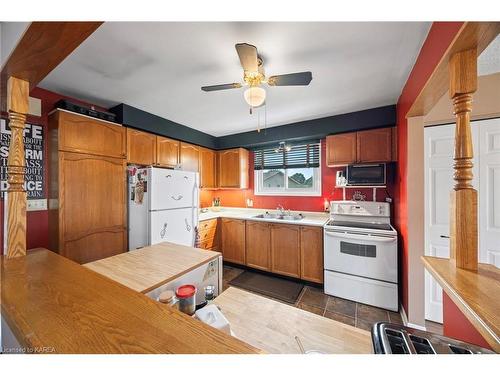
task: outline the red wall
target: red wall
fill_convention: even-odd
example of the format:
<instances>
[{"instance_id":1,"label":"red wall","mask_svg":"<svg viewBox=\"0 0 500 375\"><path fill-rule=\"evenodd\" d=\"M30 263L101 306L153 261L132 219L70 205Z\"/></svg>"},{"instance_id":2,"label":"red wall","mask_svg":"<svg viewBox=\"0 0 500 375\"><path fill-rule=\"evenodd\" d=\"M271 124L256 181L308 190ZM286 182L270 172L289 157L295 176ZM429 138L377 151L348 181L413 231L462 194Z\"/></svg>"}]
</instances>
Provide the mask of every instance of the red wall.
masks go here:
<instances>
[{"instance_id":1,"label":"red wall","mask_svg":"<svg viewBox=\"0 0 500 375\"><path fill-rule=\"evenodd\" d=\"M31 91L30 96L41 99L42 109L42 117L28 116L27 122L44 126L44 162L45 184L44 189L47 195L48 188L47 187L47 154L48 136L47 131L48 119L48 115L54 108L55 103L61 99L69 99L74 102L87 105L87 103L46 90L37 87ZM35 211L27 213L27 248L30 249L40 247L48 247L48 211ZM4 212L4 202L0 200L0 239L3 244ZM1 116L5 117L6 113ZM104 109L99 107L96 108Z\"/></svg>"},{"instance_id":2,"label":"red wall","mask_svg":"<svg viewBox=\"0 0 500 375\"><path fill-rule=\"evenodd\" d=\"M395 192L395 212L394 223L400 235L400 250L402 282L402 301L405 311L408 311L408 241L407 182L407 124L406 115L430 76L461 27L464 22L434 22L423 45L412 70L399 98L397 105L398 161L395 182L397 188Z\"/></svg>"},{"instance_id":3,"label":"red wall","mask_svg":"<svg viewBox=\"0 0 500 375\"><path fill-rule=\"evenodd\" d=\"M443 317L444 315L443 329L444 335L463 341L491 349L490 345L486 341L469 321L467 318L459 309L445 292L443 290Z\"/></svg>"},{"instance_id":4,"label":"red wall","mask_svg":"<svg viewBox=\"0 0 500 375\"><path fill-rule=\"evenodd\" d=\"M202 207L206 207L211 206L213 197L219 197L221 201L221 205L227 207L246 207L246 199L253 199L253 207L275 209L279 204L283 205L286 209L301 211L324 211L324 207L325 201L336 200L341 200L343 196L342 188L335 188L335 183L336 171L341 168L330 168L326 166L326 162L322 162L321 168L322 180L322 195L318 197L284 196L266 196L254 195L254 183L253 154L250 152L249 179L249 189L241 190L202 190L200 202ZM377 189L377 201L384 201L386 197L392 197L394 188L393 182L389 181L387 191L383 189ZM372 200L372 189L346 189L346 199L351 199L353 192L359 190L366 195L367 200ZM323 139L321 145L321 160L326 161L326 145ZM390 178L392 174L388 173Z\"/></svg>"}]
</instances>

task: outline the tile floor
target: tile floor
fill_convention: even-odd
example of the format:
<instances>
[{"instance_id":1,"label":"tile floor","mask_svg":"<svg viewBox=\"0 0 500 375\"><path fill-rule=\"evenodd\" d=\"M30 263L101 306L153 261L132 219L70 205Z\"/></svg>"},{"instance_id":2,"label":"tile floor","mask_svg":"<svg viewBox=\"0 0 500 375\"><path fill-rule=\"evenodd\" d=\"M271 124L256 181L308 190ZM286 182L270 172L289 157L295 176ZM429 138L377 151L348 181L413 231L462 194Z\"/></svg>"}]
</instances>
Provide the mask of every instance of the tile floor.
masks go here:
<instances>
[{"instance_id":1,"label":"tile floor","mask_svg":"<svg viewBox=\"0 0 500 375\"><path fill-rule=\"evenodd\" d=\"M322 289L310 286L305 286L302 291L295 306L301 309L338 321L366 330L370 330L372 325L376 322L381 321L387 321L402 324L401 314L335 297L329 296L323 293ZM224 266L223 281L223 288L226 289L229 285L229 281L238 276L244 270L234 267Z\"/></svg>"}]
</instances>

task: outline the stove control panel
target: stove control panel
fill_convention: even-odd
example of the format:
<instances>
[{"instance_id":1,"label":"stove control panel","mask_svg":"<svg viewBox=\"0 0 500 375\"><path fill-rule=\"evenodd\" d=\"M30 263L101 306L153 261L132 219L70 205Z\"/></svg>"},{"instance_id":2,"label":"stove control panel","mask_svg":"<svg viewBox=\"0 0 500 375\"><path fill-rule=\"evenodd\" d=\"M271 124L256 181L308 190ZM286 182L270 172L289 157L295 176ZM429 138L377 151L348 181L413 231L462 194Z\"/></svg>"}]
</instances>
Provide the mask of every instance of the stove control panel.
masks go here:
<instances>
[{"instance_id":1,"label":"stove control panel","mask_svg":"<svg viewBox=\"0 0 500 375\"><path fill-rule=\"evenodd\" d=\"M367 216L390 217L390 207L389 203L385 202L377 202L355 201L331 201L330 203L331 211L330 209L331 214L342 215Z\"/></svg>"}]
</instances>

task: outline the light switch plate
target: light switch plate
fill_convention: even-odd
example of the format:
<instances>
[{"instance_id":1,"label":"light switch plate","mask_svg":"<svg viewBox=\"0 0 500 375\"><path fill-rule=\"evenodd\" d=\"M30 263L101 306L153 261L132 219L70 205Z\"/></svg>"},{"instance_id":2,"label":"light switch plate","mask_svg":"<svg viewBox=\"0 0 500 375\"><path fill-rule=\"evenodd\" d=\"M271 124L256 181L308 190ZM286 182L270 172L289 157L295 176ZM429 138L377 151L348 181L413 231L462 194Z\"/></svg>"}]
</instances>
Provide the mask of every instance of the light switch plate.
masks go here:
<instances>
[{"instance_id":1,"label":"light switch plate","mask_svg":"<svg viewBox=\"0 0 500 375\"><path fill-rule=\"evenodd\" d=\"M47 210L47 199L30 199L32 200L27 200L27 211L42 211Z\"/></svg>"}]
</instances>

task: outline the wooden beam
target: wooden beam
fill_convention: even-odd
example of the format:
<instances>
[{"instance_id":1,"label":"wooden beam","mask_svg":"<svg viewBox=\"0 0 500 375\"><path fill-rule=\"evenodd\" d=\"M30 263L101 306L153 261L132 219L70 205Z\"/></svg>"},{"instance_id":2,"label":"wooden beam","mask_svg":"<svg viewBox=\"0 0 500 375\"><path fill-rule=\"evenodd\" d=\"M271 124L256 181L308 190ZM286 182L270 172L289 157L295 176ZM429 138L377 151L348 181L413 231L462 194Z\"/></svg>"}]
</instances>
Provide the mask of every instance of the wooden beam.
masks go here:
<instances>
[{"instance_id":1,"label":"wooden beam","mask_svg":"<svg viewBox=\"0 0 500 375\"><path fill-rule=\"evenodd\" d=\"M9 77L15 77L29 82L30 89L34 88L42 80L73 51L103 23L101 22L32 22L28 27L15 48L2 68L0 75L1 82L0 87L5 87L7 81ZM5 90L2 90L1 107L1 111L6 111L6 95Z\"/></svg>"},{"instance_id":2,"label":"wooden beam","mask_svg":"<svg viewBox=\"0 0 500 375\"><path fill-rule=\"evenodd\" d=\"M473 149L470 121L470 113L472 109L472 95L477 89L477 52L475 48L454 54L451 58L449 64L449 91L453 104L456 119L454 167L455 171L454 176L456 183L450 197L450 243L451 257L456 259L456 267L477 271L478 265L477 191L472 187Z\"/></svg>"},{"instance_id":3,"label":"wooden beam","mask_svg":"<svg viewBox=\"0 0 500 375\"><path fill-rule=\"evenodd\" d=\"M449 63L452 56L458 52L471 49L475 49L478 55L491 43L500 32L500 22L465 22L457 35L436 67L422 90L406 115L406 117L423 116L427 114L447 91L449 87L450 78L449 75Z\"/></svg>"},{"instance_id":4,"label":"wooden beam","mask_svg":"<svg viewBox=\"0 0 500 375\"><path fill-rule=\"evenodd\" d=\"M9 123L11 134L7 167L8 180L9 186L7 190L7 230L6 234L7 242L7 257L11 258L26 255L26 193L24 189L25 165L25 157L23 135L26 117L29 109L29 84L27 81L12 77L7 80L7 103L9 118Z\"/></svg>"}]
</instances>

